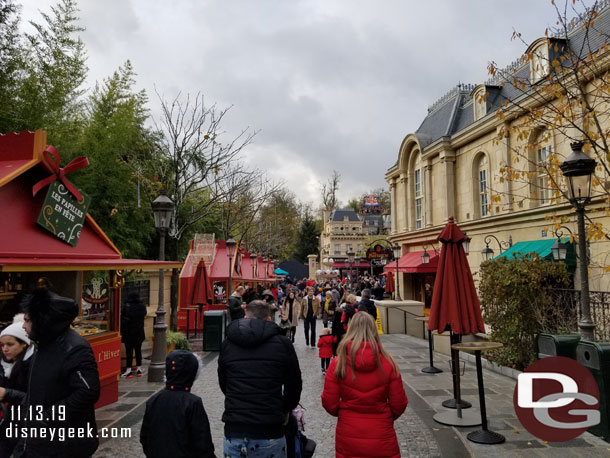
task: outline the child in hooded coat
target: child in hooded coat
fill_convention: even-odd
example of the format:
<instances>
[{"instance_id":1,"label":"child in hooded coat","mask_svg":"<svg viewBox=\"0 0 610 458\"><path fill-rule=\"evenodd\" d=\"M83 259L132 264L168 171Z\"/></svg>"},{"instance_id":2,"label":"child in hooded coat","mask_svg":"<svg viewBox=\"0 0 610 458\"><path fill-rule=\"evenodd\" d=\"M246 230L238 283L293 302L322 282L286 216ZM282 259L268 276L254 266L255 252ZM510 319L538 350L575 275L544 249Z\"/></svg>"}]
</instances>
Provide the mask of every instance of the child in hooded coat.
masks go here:
<instances>
[{"instance_id":1,"label":"child in hooded coat","mask_svg":"<svg viewBox=\"0 0 610 458\"><path fill-rule=\"evenodd\" d=\"M192 386L198 374L200 364L198 358L190 352L183 350L174 350L166 358L166 388L150 398L147 402L141 430L140 439L145 455L149 458L165 458L169 457L178 458L216 458L210 430L209 421L201 399L190 392Z\"/></svg>"}]
</instances>

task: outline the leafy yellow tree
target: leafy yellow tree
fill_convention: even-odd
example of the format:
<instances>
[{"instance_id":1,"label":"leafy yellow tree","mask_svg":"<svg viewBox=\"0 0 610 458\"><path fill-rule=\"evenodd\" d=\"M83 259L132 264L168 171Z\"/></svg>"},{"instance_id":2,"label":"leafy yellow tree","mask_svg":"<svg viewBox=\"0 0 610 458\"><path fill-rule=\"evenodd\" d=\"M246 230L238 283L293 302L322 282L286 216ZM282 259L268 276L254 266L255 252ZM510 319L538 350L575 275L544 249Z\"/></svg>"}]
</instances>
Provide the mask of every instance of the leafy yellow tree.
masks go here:
<instances>
[{"instance_id":1,"label":"leafy yellow tree","mask_svg":"<svg viewBox=\"0 0 610 458\"><path fill-rule=\"evenodd\" d=\"M501 70L495 62L489 63L488 68L491 78L474 103L497 107L496 115L500 121L497 131L496 145L508 148L507 160L503 161L500 169L499 186L492 190L491 202L520 207L527 201L531 207L545 204L558 205L567 203L566 187L559 166L570 152L569 144L576 141L583 142L583 151L598 163L593 179L593 200L588 218L588 238L596 240L604 238L610 240L609 229L598 215L610 216L610 9L607 1L596 1L590 6L579 0L568 0L560 7L553 2L557 18L555 27L546 29L543 37L531 43L519 60ZM550 218L557 227L566 221L567 215L556 213ZM512 38L525 42L521 34L515 31Z\"/></svg>"}]
</instances>

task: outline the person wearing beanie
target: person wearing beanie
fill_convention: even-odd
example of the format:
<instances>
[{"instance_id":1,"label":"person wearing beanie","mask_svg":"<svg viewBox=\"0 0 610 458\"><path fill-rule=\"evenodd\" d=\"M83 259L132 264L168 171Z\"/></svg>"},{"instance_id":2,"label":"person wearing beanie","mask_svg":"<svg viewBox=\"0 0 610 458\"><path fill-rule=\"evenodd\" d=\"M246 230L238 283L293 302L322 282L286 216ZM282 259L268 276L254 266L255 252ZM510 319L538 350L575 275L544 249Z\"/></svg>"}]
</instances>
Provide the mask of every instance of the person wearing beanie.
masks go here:
<instances>
[{"instance_id":1,"label":"person wearing beanie","mask_svg":"<svg viewBox=\"0 0 610 458\"><path fill-rule=\"evenodd\" d=\"M34 349L23 327L24 318L23 313L15 316L13 323L0 332L0 343L2 350L2 359L0 363L0 397L11 405L19 405L24 397L27 388L31 357ZM17 438L7 438L5 432L10 422L5 422L0 429L0 449L0 458L6 458L10 457L17 443Z\"/></svg>"},{"instance_id":2,"label":"person wearing beanie","mask_svg":"<svg viewBox=\"0 0 610 458\"><path fill-rule=\"evenodd\" d=\"M79 307L73 299L59 296L49 290L49 284L38 283L34 291L24 298L21 305L25 313L23 327L31 341L35 343L35 349L30 366L27 393L21 404L22 410L26 412L41 409L45 412L64 412L60 417L28 418L28 428L63 428L67 431L71 428L85 432L84 437L79 436L63 441L57 436L51 437L47 436L20 438L14 452L14 457L43 458L90 458L98 447L97 429L94 406L100 396L100 385L97 364L91 347L87 340L69 327L78 314Z\"/></svg>"},{"instance_id":3,"label":"person wearing beanie","mask_svg":"<svg viewBox=\"0 0 610 458\"><path fill-rule=\"evenodd\" d=\"M202 458L215 458L214 450L208 418L201 398L191 393L191 388L199 373L201 362L193 353L183 350L174 350L166 357L166 387L147 401L140 434L140 440L145 455L149 458L164 458L168 457L181 458L197 457Z\"/></svg>"}]
</instances>

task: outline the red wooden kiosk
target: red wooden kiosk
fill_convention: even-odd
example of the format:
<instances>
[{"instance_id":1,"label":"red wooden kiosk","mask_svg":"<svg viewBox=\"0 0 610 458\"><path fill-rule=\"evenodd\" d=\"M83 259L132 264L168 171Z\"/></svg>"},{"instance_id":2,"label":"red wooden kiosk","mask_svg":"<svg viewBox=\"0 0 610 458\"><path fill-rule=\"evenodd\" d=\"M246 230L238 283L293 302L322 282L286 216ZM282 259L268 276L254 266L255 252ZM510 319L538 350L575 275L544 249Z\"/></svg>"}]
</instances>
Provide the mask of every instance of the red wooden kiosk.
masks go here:
<instances>
[{"instance_id":1,"label":"red wooden kiosk","mask_svg":"<svg viewBox=\"0 0 610 458\"><path fill-rule=\"evenodd\" d=\"M32 287L41 276L49 278L56 292L63 296L75 298L80 305L79 315L72 326L91 343L98 364L101 386L101 394L96 408L114 402L118 399L118 382L121 360L121 346L119 330L120 316L121 290L127 271L140 270L168 269L181 267L183 263L127 259L123 259L119 251L90 216L86 215L76 247L66 243L36 224L37 218L44 200L44 191L32 197L32 187L54 171L43 159L43 151L46 145L46 132L39 130L35 132L8 133L0 136L0 202L2 217L0 230L0 329L9 324L17 311L21 295Z\"/></svg>"},{"instance_id":2,"label":"red wooden kiosk","mask_svg":"<svg viewBox=\"0 0 610 458\"><path fill-rule=\"evenodd\" d=\"M187 317L189 330L203 329L203 312L210 310L226 310L227 297L239 284L255 289L259 284L269 288L277 279L273 272L274 261L235 246L230 253L224 240L215 240L213 234L200 234L191 243L191 248L182 268L179 281L180 286L179 291L178 328L183 332L187 330ZM209 281L213 297L209 298L206 304L197 304L194 300L194 293L197 287L197 282ZM196 275L198 266L203 262L206 270L205 278ZM231 285L229 285L229 272L231 268Z\"/></svg>"}]
</instances>

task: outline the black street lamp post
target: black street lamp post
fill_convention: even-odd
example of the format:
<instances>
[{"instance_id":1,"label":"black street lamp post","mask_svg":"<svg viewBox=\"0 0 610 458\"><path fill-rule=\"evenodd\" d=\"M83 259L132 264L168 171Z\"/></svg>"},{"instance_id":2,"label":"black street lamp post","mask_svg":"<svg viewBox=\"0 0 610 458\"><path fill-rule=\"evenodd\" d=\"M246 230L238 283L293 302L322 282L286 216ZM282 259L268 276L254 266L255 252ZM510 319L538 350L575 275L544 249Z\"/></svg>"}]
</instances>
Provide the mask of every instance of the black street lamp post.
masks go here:
<instances>
[{"instance_id":1,"label":"black street lamp post","mask_svg":"<svg viewBox=\"0 0 610 458\"><path fill-rule=\"evenodd\" d=\"M236 241L230 236L225 242L227 249L227 255L229 259L228 285L227 296L227 303L228 305L228 300L232 292L232 270L233 272L232 263L234 251L236 245Z\"/></svg>"},{"instance_id":2,"label":"black street lamp post","mask_svg":"<svg viewBox=\"0 0 610 458\"><path fill-rule=\"evenodd\" d=\"M395 244L392 247L393 254L396 262L396 276L395 274L396 287L395 300L400 301L402 300L399 293L399 279L398 275L399 271L399 260L401 253L401 249L399 245Z\"/></svg>"},{"instance_id":3,"label":"black street lamp post","mask_svg":"<svg viewBox=\"0 0 610 458\"><path fill-rule=\"evenodd\" d=\"M159 281L158 304L155 323L153 327L154 331L154 337L153 350L148 372L148 382L163 382L165 370L165 360L167 353L166 335L167 325L165 321L164 296L164 268L159 269ZM151 205L154 216L155 226L159 233L159 261L165 261L165 235L170 226L175 206L171 199L168 198L163 189L161 195L153 201Z\"/></svg>"},{"instance_id":4,"label":"black street lamp post","mask_svg":"<svg viewBox=\"0 0 610 458\"><path fill-rule=\"evenodd\" d=\"M348 262L349 264L349 270L350 280L353 281L353 271L352 271L355 255L351 248L346 252Z\"/></svg>"},{"instance_id":5,"label":"black street lamp post","mask_svg":"<svg viewBox=\"0 0 610 458\"><path fill-rule=\"evenodd\" d=\"M581 318L579 322L579 326L583 340L593 341L595 325L591 319L589 299L588 268L588 262L586 242L586 232L584 216L586 206L591 199L591 187L592 177L597 163L582 152L583 142L573 142L571 145L572 153L560 166L561 171L568 181L568 192L569 202L575 207L577 216L579 261L581 286L580 297Z\"/></svg>"}]
</instances>

